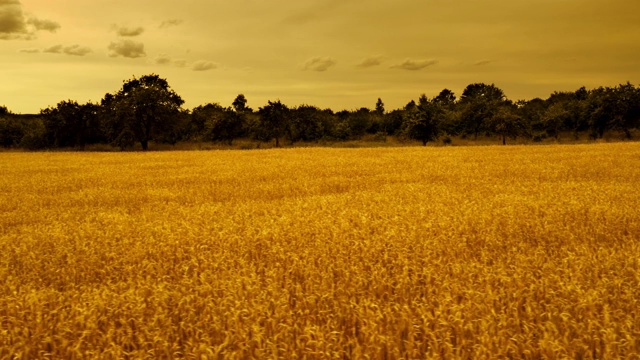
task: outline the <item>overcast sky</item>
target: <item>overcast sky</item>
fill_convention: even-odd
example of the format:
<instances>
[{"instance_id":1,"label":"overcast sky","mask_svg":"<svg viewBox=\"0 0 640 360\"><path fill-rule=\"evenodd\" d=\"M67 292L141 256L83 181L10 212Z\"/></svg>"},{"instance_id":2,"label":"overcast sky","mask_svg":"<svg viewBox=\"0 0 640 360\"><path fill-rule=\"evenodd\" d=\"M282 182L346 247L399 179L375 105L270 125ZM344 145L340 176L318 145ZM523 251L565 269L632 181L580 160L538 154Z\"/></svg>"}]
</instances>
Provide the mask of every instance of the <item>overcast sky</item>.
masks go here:
<instances>
[{"instance_id":1,"label":"overcast sky","mask_svg":"<svg viewBox=\"0 0 640 360\"><path fill-rule=\"evenodd\" d=\"M0 0L0 102L16 113L34 113L67 99L98 102L106 93L118 91L124 80L153 73L167 79L174 90L185 99L187 109L213 101L227 107L240 92L246 94L248 105L256 109L277 98L289 106L308 104L335 110L374 107L379 96L389 110L401 107L424 92L432 97L445 87L459 95L467 84L478 82L495 83L513 100L547 96L555 90L574 90L580 87L613 86L627 81L640 85L640 0L235 0Z\"/></svg>"}]
</instances>

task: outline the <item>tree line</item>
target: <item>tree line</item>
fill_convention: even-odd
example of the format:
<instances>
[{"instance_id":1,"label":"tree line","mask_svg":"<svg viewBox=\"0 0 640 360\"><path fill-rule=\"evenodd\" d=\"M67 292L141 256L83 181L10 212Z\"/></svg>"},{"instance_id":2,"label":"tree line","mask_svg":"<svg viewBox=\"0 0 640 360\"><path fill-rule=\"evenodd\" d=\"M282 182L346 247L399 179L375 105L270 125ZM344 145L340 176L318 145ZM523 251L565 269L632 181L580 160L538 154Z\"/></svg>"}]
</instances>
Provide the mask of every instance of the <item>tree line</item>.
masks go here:
<instances>
[{"instance_id":1,"label":"tree line","mask_svg":"<svg viewBox=\"0 0 640 360\"><path fill-rule=\"evenodd\" d=\"M184 101L160 75L152 74L125 81L119 92L106 94L99 103L80 104L72 100L67 100L42 110L38 115L14 115L4 106L0 106L0 146L31 149L68 148L82 149L91 144L110 144L124 150L138 143L143 150L148 150L150 142L174 144L185 141L211 141L232 144L235 139L244 138L274 142L276 147L301 142L335 141L359 139L368 134L381 138L392 136L420 141L423 145L441 139L446 144L454 136L476 139L480 136L498 137L504 145L510 139L525 137L537 142L566 133L573 134L576 138L585 133L592 139L602 138L607 132L617 132L630 139L640 125L640 88L628 83L612 87L601 87L589 90L583 87L573 92L554 92L546 99L510 101L501 89L493 84L475 83L467 86L458 99L450 89L443 89L437 96L430 98L423 94L416 101L412 100L403 108L387 111L382 100L378 99L374 109L364 108L336 112L309 105L290 107L278 100L269 102L257 110L250 108L244 95L239 94L228 108L214 102L199 106L189 111L183 108Z\"/></svg>"}]
</instances>

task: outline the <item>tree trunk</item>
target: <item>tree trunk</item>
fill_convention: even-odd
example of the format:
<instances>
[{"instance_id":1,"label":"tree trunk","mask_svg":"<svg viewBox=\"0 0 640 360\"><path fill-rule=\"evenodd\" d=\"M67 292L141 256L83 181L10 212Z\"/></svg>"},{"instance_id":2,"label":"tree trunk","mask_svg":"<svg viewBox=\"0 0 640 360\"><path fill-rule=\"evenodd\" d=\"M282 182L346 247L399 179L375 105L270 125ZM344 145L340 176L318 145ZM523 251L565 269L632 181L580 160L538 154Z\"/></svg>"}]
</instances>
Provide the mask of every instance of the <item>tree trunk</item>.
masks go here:
<instances>
[{"instance_id":1,"label":"tree trunk","mask_svg":"<svg viewBox=\"0 0 640 360\"><path fill-rule=\"evenodd\" d=\"M502 144L505 145L506 145L506 135L502 135Z\"/></svg>"},{"instance_id":2,"label":"tree trunk","mask_svg":"<svg viewBox=\"0 0 640 360\"><path fill-rule=\"evenodd\" d=\"M141 140L141 144L142 148L143 151L147 151L148 149L148 140Z\"/></svg>"},{"instance_id":3,"label":"tree trunk","mask_svg":"<svg viewBox=\"0 0 640 360\"><path fill-rule=\"evenodd\" d=\"M426 140L422 140L423 146L426 146L428 141Z\"/></svg>"},{"instance_id":4,"label":"tree trunk","mask_svg":"<svg viewBox=\"0 0 640 360\"><path fill-rule=\"evenodd\" d=\"M277 137L275 138L276 142L275 146L278 147L280 147L279 140L279 138Z\"/></svg>"}]
</instances>

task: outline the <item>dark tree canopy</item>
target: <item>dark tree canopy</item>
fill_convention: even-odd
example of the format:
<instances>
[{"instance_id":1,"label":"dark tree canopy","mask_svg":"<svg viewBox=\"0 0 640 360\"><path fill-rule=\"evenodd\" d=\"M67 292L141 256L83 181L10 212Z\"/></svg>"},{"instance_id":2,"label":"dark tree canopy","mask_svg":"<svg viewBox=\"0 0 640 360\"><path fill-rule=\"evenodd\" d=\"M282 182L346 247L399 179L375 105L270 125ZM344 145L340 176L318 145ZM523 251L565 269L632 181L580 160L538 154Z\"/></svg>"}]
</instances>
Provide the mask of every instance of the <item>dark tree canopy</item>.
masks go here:
<instances>
[{"instance_id":1,"label":"dark tree canopy","mask_svg":"<svg viewBox=\"0 0 640 360\"><path fill-rule=\"evenodd\" d=\"M440 121L442 114L442 107L437 101L428 99L425 94L422 94L417 105L407 110L405 125L405 133L409 138L421 141L424 146L430 141L434 141L440 135Z\"/></svg>"},{"instance_id":2,"label":"dark tree canopy","mask_svg":"<svg viewBox=\"0 0 640 360\"><path fill-rule=\"evenodd\" d=\"M70 100L59 102L56 106L41 110L41 114L47 137L47 142L54 147L77 147L84 149L85 145L89 143L96 143L103 140L103 135L98 115L99 113L99 106L95 104L89 103L81 105L74 101Z\"/></svg>"},{"instance_id":3,"label":"dark tree canopy","mask_svg":"<svg viewBox=\"0 0 640 360\"><path fill-rule=\"evenodd\" d=\"M288 127L290 124L290 109L279 100L275 101L276 102L268 101L269 104L259 109L259 114L261 118L261 124L270 138L275 138L275 144L277 148L281 145L279 140L287 131Z\"/></svg>"},{"instance_id":4,"label":"dark tree canopy","mask_svg":"<svg viewBox=\"0 0 640 360\"><path fill-rule=\"evenodd\" d=\"M494 85L489 85L482 83L475 83L467 86L464 90L460 100L461 111L459 124L460 130L463 134L473 134L476 139L481 132L490 131L490 127L488 121L494 117L500 107L506 104L506 97L503 91Z\"/></svg>"},{"instance_id":5,"label":"dark tree canopy","mask_svg":"<svg viewBox=\"0 0 640 360\"><path fill-rule=\"evenodd\" d=\"M230 144L237 138L250 138L261 141L275 140L275 145L280 147L284 138L291 144L298 142L348 140L387 141L387 135L396 136L400 139L414 139L426 144L445 134L444 143L451 143L451 136L499 137L504 145L508 138L529 137L535 142L550 138L561 141L568 136L578 139L586 135L595 140L609 135L630 138L640 136L640 88L629 83L592 89L581 87L574 91L553 92L548 98L512 101L507 98L503 90L493 84L477 83L469 84L458 98L450 89L445 88L432 98L423 95L416 101L411 100L403 107L391 110L378 97L373 110L365 107L335 112L330 109L321 110L313 105L301 105L290 108L279 101L270 101L256 113L248 106L245 94L238 94L228 108L212 103L195 107L191 112L182 109L183 101L169 86L168 81L154 74L126 80L118 92L106 94L99 104L80 104L72 100L62 101L33 115L12 114L5 106L0 106L0 145L4 147L21 147L29 149L68 147L80 149L89 144L108 143L124 149L139 142L145 151L151 142L174 144L179 141L220 141Z\"/></svg>"},{"instance_id":6,"label":"dark tree canopy","mask_svg":"<svg viewBox=\"0 0 640 360\"><path fill-rule=\"evenodd\" d=\"M111 139L117 146L124 147L131 145L133 141L140 142L143 150L147 150L149 141L154 140L162 140L168 134L174 131L181 111L181 106L184 102L181 97L172 90L166 80L152 73L139 78L134 78L124 82L122 89L114 95L107 94L101 102L108 114Z\"/></svg>"},{"instance_id":7,"label":"dark tree canopy","mask_svg":"<svg viewBox=\"0 0 640 360\"><path fill-rule=\"evenodd\" d=\"M378 98L376 104L375 110L376 114L381 116L385 114L385 109L384 104L381 99L382 98Z\"/></svg>"},{"instance_id":8,"label":"dark tree canopy","mask_svg":"<svg viewBox=\"0 0 640 360\"><path fill-rule=\"evenodd\" d=\"M242 112L250 110L247 106L247 100L244 94L239 94L234 100L232 104L233 109L237 112Z\"/></svg>"}]
</instances>

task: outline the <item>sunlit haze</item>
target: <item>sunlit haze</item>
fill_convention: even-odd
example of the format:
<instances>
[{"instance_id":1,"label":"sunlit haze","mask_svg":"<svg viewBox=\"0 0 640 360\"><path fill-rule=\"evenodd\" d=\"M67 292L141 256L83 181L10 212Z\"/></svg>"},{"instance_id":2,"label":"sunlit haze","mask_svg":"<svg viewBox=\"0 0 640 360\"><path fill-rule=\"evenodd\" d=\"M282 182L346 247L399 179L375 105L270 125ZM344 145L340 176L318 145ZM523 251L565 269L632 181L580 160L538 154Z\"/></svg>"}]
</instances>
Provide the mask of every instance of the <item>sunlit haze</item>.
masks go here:
<instances>
[{"instance_id":1,"label":"sunlit haze","mask_svg":"<svg viewBox=\"0 0 640 360\"><path fill-rule=\"evenodd\" d=\"M478 82L495 83L511 99L546 98L551 92L615 85L629 81L637 86L640 78L640 0L340 0L262 1L254 0L216 1L204 0L66 0L0 0L0 104L17 113L35 113L62 100L99 102L105 93L118 91L125 79L155 73L167 79L172 88L185 99L186 109L214 101L228 107L239 92L245 94L249 105L255 109L276 98L291 106L306 104L336 110L375 106L376 98L382 98L388 109L398 108L423 93L433 96L446 87L459 95L467 84Z\"/></svg>"}]
</instances>

